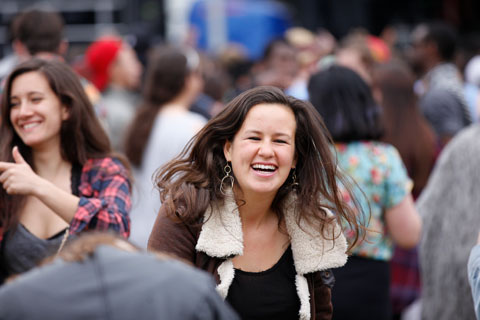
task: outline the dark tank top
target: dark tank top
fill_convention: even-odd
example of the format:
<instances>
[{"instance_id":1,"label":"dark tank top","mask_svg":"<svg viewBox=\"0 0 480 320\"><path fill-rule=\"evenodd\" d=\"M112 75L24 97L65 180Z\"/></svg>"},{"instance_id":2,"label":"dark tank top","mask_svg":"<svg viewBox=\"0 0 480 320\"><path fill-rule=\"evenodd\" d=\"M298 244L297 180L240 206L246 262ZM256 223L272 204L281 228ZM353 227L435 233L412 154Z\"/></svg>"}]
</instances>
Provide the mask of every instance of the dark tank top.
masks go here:
<instances>
[{"instance_id":1,"label":"dark tank top","mask_svg":"<svg viewBox=\"0 0 480 320\"><path fill-rule=\"evenodd\" d=\"M47 239L38 238L20 223L18 223L15 229L7 231L4 236L1 249L1 258L3 273L7 276L25 272L36 266L41 260L57 252L68 229L65 229ZM77 165L72 166L71 183L72 194L78 196L82 167Z\"/></svg>"},{"instance_id":2,"label":"dark tank top","mask_svg":"<svg viewBox=\"0 0 480 320\"><path fill-rule=\"evenodd\" d=\"M299 319L300 301L296 289L295 280L296 274L291 247L289 246L278 262L270 269L260 272L246 272L235 268L235 276L230 288L226 299L237 312L242 319Z\"/></svg>"}]
</instances>

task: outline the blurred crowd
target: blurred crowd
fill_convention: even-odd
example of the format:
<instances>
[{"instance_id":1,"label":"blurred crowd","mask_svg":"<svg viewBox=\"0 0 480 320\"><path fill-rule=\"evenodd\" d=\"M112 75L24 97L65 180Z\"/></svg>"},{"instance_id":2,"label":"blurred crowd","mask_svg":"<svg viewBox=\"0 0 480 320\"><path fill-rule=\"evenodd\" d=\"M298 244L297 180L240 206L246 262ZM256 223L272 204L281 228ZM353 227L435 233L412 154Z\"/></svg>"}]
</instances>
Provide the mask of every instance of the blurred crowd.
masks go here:
<instances>
[{"instance_id":1,"label":"blurred crowd","mask_svg":"<svg viewBox=\"0 0 480 320\"><path fill-rule=\"evenodd\" d=\"M0 62L3 95L10 95L14 84L9 82L10 71L33 58L61 61L70 65L77 75L85 93L93 106L96 117L108 136L114 155L118 155L130 170L131 198L129 241L139 248L145 249L162 202L156 187L157 170L186 151L192 138L236 96L257 86L273 86L298 99L310 102L320 114L333 139L332 146L340 166L359 190L343 195L346 202L356 197L366 218L367 239L353 248L346 266L333 271L338 285L332 288L333 319L380 319L474 319L479 297L471 294L467 269L468 258L480 230L480 221L477 184L480 179L479 119L480 115L480 36L471 38L468 46L460 47L455 29L443 22L423 23L412 27L408 43L399 38L394 27L387 27L381 35L375 36L362 29L354 29L343 39L336 39L326 30L314 32L298 27L289 28L283 36L266 43L261 59L251 60L241 47L232 43L215 54L203 52L187 44L161 44L148 49L146 64L141 63L134 48L121 34L113 32L103 35L90 44L83 54L70 61L65 60L68 44L63 32L64 24L59 13L36 10L23 11L14 18L11 29L12 54ZM230 317L229 309L222 311L226 318ZM0 123L5 126L6 118L0 118ZM0 227L9 221L2 218Z\"/></svg>"}]
</instances>

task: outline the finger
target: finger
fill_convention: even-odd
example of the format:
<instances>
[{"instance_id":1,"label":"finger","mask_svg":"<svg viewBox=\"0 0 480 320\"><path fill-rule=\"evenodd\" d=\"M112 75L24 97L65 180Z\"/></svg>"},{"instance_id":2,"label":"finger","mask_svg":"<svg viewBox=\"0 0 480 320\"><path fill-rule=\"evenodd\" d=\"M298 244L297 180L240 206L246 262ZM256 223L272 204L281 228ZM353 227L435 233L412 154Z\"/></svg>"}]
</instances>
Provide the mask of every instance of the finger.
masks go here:
<instances>
[{"instance_id":1,"label":"finger","mask_svg":"<svg viewBox=\"0 0 480 320\"><path fill-rule=\"evenodd\" d=\"M11 190L11 184L8 180L3 182L2 181L2 186L8 194L10 194ZM9 191L10 189L10 192Z\"/></svg>"},{"instance_id":2,"label":"finger","mask_svg":"<svg viewBox=\"0 0 480 320\"><path fill-rule=\"evenodd\" d=\"M16 194L15 190L14 189L14 188L9 185L5 185L7 186L4 186L4 188L7 194L12 195Z\"/></svg>"},{"instance_id":3,"label":"finger","mask_svg":"<svg viewBox=\"0 0 480 320\"><path fill-rule=\"evenodd\" d=\"M3 172L0 176L0 183L3 183L1 184L5 183L8 178L8 176L9 176L7 172Z\"/></svg>"},{"instance_id":4,"label":"finger","mask_svg":"<svg viewBox=\"0 0 480 320\"><path fill-rule=\"evenodd\" d=\"M17 146L15 146L12 151L12 154L14 159L17 164L25 164L27 163L22 156L19 151Z\"/></svg>"},{"instance_id":5,"label":"finger","mask_svg":"<svg viewBox=\"0 0 480 320\"><path fill-rule=\"evenodd\" d=\"M4 171L14 166L15 164L8 162L0 162L0 172Z\"/></svg>"},{"instance_id":6,"label":"finger","mask_svg":"<svg viewBox=\"0 0 480 320\"><path fill-rule=\"evenodd\" d=\"M16 183L11 179L7 179L2 185L6 192L11 195L15 194L19 194L18 191L18 184Z\"/></svg>"},{"instance_id":7,"label":"finger","mask_svg":"<svg viewBox=\"0 0 480 320\"><path fill-rule=\"evenodd\" d=\"M3 186L8 195L14 195L26 195L26 194L19 185L9 180Z\"/></svg>"}]
</instances>

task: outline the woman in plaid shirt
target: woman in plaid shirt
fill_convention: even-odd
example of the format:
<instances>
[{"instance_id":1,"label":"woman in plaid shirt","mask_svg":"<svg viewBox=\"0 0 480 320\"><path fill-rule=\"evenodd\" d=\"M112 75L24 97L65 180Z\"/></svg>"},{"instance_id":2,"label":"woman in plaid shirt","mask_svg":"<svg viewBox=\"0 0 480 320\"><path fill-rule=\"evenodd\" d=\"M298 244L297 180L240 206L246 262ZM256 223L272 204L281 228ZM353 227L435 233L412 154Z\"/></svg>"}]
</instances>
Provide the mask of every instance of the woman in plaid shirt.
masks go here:
<instances>
[{"instance_id":1,"label":"woman in plaid shirt","mask_svg":"<svg viewBox=\"0 0 480 320\"><path fill-rule=\"evenodd\" d=\"M0 127L0 206L0 278L25 271L35 266L36 262L48 255L59 251L69 236L88 230L112 230L127 238L129 234L130 186L128 169L118 158L112 157L109 140L96 117L93 108L83 90L78 78L66 64L56 61L31 60L18 66L11 74L7 80L1 106L2 120Z\"/></svg>"}]
</instances>

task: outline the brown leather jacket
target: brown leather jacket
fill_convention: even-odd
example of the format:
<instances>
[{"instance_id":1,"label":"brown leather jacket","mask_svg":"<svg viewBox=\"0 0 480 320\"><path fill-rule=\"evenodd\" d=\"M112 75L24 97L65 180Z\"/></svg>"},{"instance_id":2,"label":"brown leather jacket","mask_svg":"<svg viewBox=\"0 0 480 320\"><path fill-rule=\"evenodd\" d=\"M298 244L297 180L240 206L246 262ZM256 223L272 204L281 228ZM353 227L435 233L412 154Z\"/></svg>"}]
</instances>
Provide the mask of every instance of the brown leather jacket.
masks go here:
<instances>
[{"instance_id":1,"label":"brown leather jacket","mask_svg":"<svg viewBox=\"0 0 480 320\"><path fill-rule=\"evenodd\" d=\"M228 287L233 279L233 263L230 262L232 272L229 280L228 262L243 249L243 245L240 249L230 248L235 246L235 238L225 239L226 235L235 235L235 231L229 230L223 234L221 230L217 229L218 225L216 219L210 217L204 224L193 226L180 222L176 222L166 216L161 208L149 240L148 249L169 253L190 262L197 267L211 273L218 284L217 289L221 295L225 298L228 291ZM291 243L297 275L296 283L301 305L299 313L299 319L332 319L331 289L334 283L333 273L328 269L345 263L347 256L334 259L330 258L330 254L346 253L342 241L343 237L337 239L336 244L340 243L335 249L331 247L319 248L323 253L305 256L309 263L313 262L314 268L320 270L313 272L302 272L298 269L307 270L312 267L302 265L301 259L296 260L296 256L302 256L304 249L312 247L316 250L315 243L310 242L304 247L300 246L295 236L290 233L292 239ZM221 219L222 226L228 227L232 223L231 214ZM293 230L288 226L289 219L285 219L287 223L287 230ZM319 261L315 262L315 255L320 256ZM221 275L226 271L227 276ZM223 282L227 283L222 289ZM227 246L229 251L224 251Z\"/></svg>"}]
</instances>

